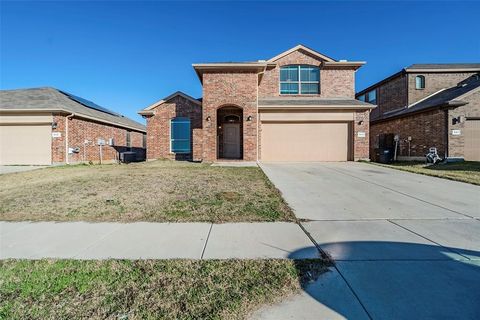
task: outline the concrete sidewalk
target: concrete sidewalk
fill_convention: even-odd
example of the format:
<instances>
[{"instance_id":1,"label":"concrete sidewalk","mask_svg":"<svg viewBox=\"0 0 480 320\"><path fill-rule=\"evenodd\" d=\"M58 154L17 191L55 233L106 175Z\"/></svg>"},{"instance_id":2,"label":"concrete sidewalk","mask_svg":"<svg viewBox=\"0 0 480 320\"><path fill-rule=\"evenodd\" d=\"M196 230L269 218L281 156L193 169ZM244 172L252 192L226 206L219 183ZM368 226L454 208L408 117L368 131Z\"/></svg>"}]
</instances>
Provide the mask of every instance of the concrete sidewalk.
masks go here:
<instances>
[{"instance_id":1,"label":"concrete sidewalk","mask_svg":"<svg viewBox=\"0 0 480 320\"><path fill-rule=\"evenodd\" d=\"M196 259L263 258L319 258L318 252L302 229L295 223L278 222L274 223L246 223L224 224L196 223L102 223L68 222L63 223L47 222L0 222L0 259L16 258L21 259L59 258L80 259L171 259L175 258Z\"/></svg>"}]
</instances>

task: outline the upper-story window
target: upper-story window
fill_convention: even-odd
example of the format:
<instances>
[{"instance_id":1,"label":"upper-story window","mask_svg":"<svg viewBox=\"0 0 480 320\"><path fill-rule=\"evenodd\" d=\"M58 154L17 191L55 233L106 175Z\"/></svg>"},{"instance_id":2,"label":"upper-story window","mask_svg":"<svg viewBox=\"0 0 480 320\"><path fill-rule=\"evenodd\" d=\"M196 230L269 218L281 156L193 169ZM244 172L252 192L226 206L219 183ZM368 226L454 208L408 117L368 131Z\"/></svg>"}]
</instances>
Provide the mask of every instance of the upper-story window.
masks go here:
<instances>
[{"instance_id":1,"label":"upper-story window","mask_svg":"<svg viewBox=\"0 0 480 320\"><path fill-rule=\"evenodd\" d=\"M376 104L377 102L377 94L376 89L375 89L357 97L357 101L358 100L366 102L373 104Z\"/></svg>"},{"instance_id":2,"label":"upper-story window","mask_svg":"<svg viewBox=\"0 0 480 320\"><path fill-rule=\"evenodd\" d=\"M280 68L280 94L319 94L319 68L314 66L304 65L288 65Z\"/></svg>"},{"instance_id":3,"label":"upper-story window","mask_svg":"<svg viewBox=\"0 0 480 320\"><path fill-rule=\"evenodd\" d=\"M366 94L366 100L368 103L375 104L377 103L377 92L375 88L374 90L370 91Z\"/></svg>"},{"instance_id":4,"label":"upper-story window","mask_svg":"<svg viewBox=\"0 0 480 320\"><path fill-rule=\"evenodd\" d=\"M423 75L419 75L415 77L415 85L416 89L424 89L425 87L425 77Z\"/></svg>"}]
</instances>

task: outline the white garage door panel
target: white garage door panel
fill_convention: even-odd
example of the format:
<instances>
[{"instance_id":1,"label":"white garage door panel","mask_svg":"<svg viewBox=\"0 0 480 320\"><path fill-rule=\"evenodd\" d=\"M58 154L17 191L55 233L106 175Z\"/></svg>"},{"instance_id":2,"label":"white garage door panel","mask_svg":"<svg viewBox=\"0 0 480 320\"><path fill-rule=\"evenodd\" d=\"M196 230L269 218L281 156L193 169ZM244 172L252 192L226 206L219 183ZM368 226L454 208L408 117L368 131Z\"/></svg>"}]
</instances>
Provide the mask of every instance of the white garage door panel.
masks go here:
<instances>
[{"instance_id":1,"label":"white garage door panel","mask_svg":"<svg viewBox=\"0 0 480 320\"><path fill-rule=\"evenodd\" d=\"M261 157L262 161L347 161L350 157L349 153L351 142L349 127L349 123L305 123L262 123L261 142Z\"/></svg>"},{"instance_id":2,"label":"white garage door panel","mask_svg":"<svg viewBox=\"0 0 480 320\"><path fill-rule=\"evenodd\" d=\"M51 164L51 125L0 125L0 165L46 165Z\"/></svg>"}]
</instances>

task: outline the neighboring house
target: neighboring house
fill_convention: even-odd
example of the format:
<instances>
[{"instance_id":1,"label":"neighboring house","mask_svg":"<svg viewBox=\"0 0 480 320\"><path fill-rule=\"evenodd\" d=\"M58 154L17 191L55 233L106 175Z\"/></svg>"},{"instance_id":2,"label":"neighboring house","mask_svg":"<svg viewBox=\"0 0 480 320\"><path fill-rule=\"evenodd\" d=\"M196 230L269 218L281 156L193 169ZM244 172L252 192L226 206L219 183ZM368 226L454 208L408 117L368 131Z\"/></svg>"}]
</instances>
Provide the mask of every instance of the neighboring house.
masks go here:
<instances>
[{"instance_id":1,"label":"neighboring house","mask_svg":"<svg viewBox=\"0 0 480 320\"><path fill-rule=\"evenodd\" d=\"M119 152L130 150L137 152L138 158L145 158L145 126L121 115L101 107L87 100L53 88L52 87L15 90L0 90L0 165L45 165L61 163L73 163L89 161L98 162L111 162L119 159Z\"/></svg>"},{"instance_id":2,"label":"neighboring house","mask_svg":"<svg viewBox=\"0 0 480 320\"><path fill-rule=\"evenodd\" d=\"M396 134L399 139L397 152L400 160L423 160L430 147L436 147L441 157L462 158L469 160L480 161L480 63L462 64L414 64L387 78L363 90L356 94L357 100L375 103L378 107L372 111L370 119L370 141L372 158L376 148L392 146Z\"/></svg>"},{"instance_id":3,"label":"neighboring house","mask_svg":"<svg viewBox=\"0 0 480 320\"><path fill-rule=\"evenodd\" d=\"M138 112L147 118L147 159L160 158L198 160L209 162L225 159L252 161L339 161L369 159L369 114L374 105L355 100L355 71L365 63L332 59L301 44L270 59L250 62L205 63L192 64L203 86L203 99L195 99L181 92L177 92Z\"/></svg>"}]
</instances>

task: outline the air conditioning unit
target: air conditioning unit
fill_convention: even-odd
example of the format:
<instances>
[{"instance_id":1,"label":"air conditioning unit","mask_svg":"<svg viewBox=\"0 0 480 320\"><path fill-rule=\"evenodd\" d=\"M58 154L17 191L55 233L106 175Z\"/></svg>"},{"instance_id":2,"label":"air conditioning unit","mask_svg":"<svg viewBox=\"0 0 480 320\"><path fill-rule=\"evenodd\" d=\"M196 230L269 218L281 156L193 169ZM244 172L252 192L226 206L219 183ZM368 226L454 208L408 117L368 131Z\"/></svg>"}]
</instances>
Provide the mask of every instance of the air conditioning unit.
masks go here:
<instances>
[{"instance_id":1,"label":"air conditioning unit","mask_svg":"<svg viewBox=\"0 0 480 320\"><path fill-rule=\"evenodd\" d=\"M137 158L136 156L136 152L128 151L124 152L121 152L120 155L120 161L124 163L136 162Z\"/></svg>"}]
</instances>

